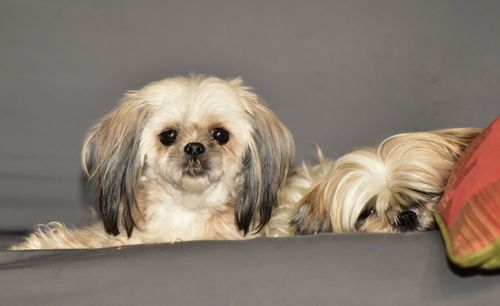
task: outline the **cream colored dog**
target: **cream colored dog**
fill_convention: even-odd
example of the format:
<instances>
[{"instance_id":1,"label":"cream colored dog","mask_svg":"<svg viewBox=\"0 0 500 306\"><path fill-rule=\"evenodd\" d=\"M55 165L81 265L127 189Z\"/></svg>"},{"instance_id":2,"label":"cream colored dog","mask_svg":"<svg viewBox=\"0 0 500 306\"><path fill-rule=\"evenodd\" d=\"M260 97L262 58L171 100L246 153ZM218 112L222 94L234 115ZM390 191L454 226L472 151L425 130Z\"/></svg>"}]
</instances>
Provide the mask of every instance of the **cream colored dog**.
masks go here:
<instances>
[{"instance_id":1,"label":"cream colored dog","mask_svg":"<svg viewBox=\"0 0 500 306\"><path fill-rule=\"evenodd\" d=\"M298 210L292 221L297 233L304 234L323 232L350 232L354 231L375 232L400 232L429 230L435 227L433 211L441 196L451 171L456 161L471 140L479 134L482 129L472 128L460 128L435 131L399 134L388 138L375 148L365 148L348 153L337 160L329 173L319 179L305 197L300 201Z\"/></svg>"},{"instance_id":2,"label":"cream colored dog","mask_svg":"<svg viewBox=\"0 0 500 306\"><path fill-rule=\"evenodd\" d=\"M289 223L297 202L309 188L315 175L327 171L326 167L306 168L299 167L288 173L294 153L294 144L290 132L253 92L243 84L241 79L225 80L213 77L194 76L171 78L152 83L139 90L127 93L122 102L91 129L84 142L82 157L84 170L96 183L99 221L87 227L73 229L56 222L38 228L22 243L15 245L10 249L96 248L122 245L208 239L240 239L261 236L284 236L293 234Z\"/></svg>"}]
</instances>

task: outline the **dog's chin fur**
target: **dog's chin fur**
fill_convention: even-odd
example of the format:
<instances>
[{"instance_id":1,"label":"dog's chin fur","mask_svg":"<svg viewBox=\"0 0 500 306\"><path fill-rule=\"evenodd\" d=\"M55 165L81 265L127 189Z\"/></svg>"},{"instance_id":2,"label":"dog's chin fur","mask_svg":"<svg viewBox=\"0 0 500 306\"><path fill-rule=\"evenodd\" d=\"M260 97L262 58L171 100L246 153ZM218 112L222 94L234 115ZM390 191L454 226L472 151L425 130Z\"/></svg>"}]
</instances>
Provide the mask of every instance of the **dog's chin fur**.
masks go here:
<instances>
[{"instance_id":1,"label":"dog's chin fur","mask_svg":"<svg viewBox=\"0 0 500 306\"><path fill-rule=\"evenodd\" d=\"M307 234L321 232L350 232L354 231L377 232L400 232L430 230L434 228L433 211L443 191L449 175L456 161L464 149L481 130L474 128L463 128L427 132L399 134L386 139L377 148L365 148L346 154L336 161L330 173L321 178L301 201L292 223L297 234Z\"/></svg>"},{"instance_id":2,"label":"dog's chin fur","mask_svg":"<svg viewBox=\"0 0 500 306\"><path fill-rule=\"evenodd\" d=\"M178 185L183 191L195 193L200 193L205 190L214 183L209 177L208 175L193 176L189 175L183 175Z\"/></svg>"},{"instance_id":3,"label":"dog's chin fur","mask_svg":"<svg viewBox=\"0 0 500 306\"><path fill-rule=\"evenodd\" d=\"M310 186L313 179L311 173L302 170L294 171L297 181L290 177L289 168L294 152L293 139L289 131L256 95L239 78L228 80L197 75L190 77L175 77L152 83L137 91L129 92L115 109L105 116L90 130L83 144L82 159L84 171L97 185L98 222L85 228L72 229L56 222L38 228L22 243L15 245L10 249L93 248L133 244L167 242L204 239L241 239L263 235L274 236L291 235L289 222L296 199L290 200L278 190L288 190L286 179L294 186L300 181L301 197ZM214 130L226 130L229 136L227 142L216 138ZM189 153L187 144L201 144L204 152ZM176 137L167 136L172 130L176 132ZM278 199L284 204L278 209Z\"/></svg>"}]
</instances>

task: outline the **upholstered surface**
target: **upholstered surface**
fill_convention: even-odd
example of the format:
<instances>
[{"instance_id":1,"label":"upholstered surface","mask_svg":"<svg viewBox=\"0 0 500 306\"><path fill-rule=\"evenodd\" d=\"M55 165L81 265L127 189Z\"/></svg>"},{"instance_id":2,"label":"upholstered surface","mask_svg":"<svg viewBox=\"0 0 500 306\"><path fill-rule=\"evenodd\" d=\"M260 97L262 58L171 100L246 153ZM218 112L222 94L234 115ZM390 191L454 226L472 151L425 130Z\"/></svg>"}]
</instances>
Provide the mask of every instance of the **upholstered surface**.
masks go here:
<instances>
[{"instance_id":1,"label":"upholstered surface","mask_svg":"<svg viewBox=\"0 0 500 306\"><path fill-rule=\"evenodd\" d=\"M499 298L500 274L478 274L474 271L457 271L448 264L439 234L435 232L413 234L378 235L354 234L331 234L283 239L258 239L247 241L206 241L171 244L138 246L119 249L58 251L0 252L0 305L274 305L495 305Z\"/></svg>"}]
</instances>

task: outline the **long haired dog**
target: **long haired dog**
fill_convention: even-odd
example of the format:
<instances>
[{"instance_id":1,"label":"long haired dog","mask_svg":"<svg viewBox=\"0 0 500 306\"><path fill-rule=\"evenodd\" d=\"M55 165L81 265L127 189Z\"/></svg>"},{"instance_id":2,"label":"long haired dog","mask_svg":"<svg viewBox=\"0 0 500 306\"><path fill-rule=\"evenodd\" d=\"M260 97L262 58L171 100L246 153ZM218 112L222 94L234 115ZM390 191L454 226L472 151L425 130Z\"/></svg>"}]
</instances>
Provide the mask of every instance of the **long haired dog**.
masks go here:
<instances>
[{"instance_id":1,"label":"long haired dog","mask_svg":"<svg viewBox=\"0 0 500 306\"><path fill-rule=\"evenodd\" d=\"M206 239L239 239L261 235L277 236L290 234L289 224L294 200L281 199L285 204L280 212L276 208L280 190L284 184L294 152L294 144L290 132L253 92L243 84L241 79L225 80L213 77L194 76L171 78L152 83L139 90L127 93L122 102L91 129L84 141L82 159L84 171L97 184L97 209L99 221L87 227L74 229L55 222L38 228L22 243L15 245L10 249L94 248L134 244ZM310 185L310 173L299 170L290 183L301 185L304 193Z\"/></svg>"},{"instance_id":2,"label":"long haired dog","mask_svg":"<svg viewBox=\"0 0 500 306\"><path fill-rule=\"evenodd\" d=\"M375 232L400 232L428 230L434 228L433 211L442 193L450 173L456 161L464 149L481 130L474 128L460 128L426 132L399 134L386 139L377 148L364 148L345 155L336 161L330 173L321 178L301 201L292 223L297 234L306 234L322 232L350 232L354 231Z\"/></svg>"}]
</instances>

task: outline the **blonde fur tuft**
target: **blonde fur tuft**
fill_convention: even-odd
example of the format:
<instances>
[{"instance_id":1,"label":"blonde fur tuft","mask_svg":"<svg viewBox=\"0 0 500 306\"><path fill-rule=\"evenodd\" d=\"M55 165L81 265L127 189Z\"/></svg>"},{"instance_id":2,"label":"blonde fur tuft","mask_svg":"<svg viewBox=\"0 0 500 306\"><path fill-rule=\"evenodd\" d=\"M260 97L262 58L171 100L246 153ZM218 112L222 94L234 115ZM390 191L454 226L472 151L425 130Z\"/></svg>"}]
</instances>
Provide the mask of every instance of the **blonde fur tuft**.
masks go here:
<instances>
[{"instance_id":1,"label":"blonde fur tuft","mask_svg":"<svg viewBox=\"0 0 500 306\"><path fill-rule=\"evenodd\" d=\"M432 211L443 190L449 175L456 161L464 149L481 130L474 128L462 128L425 132L400 134L387 138L376 148L363 148L347 154L338 159L330 173L318 181L315 185L301 201L294 223L299 233L312 233L322 231L344 232L357 231L392 232L411 230L423 230L433 228ZM418 218L418 222L413 219L411 227L406 223L410 222L401 218L404 213L406 218Z\"/></svg>"}]
</instances>

